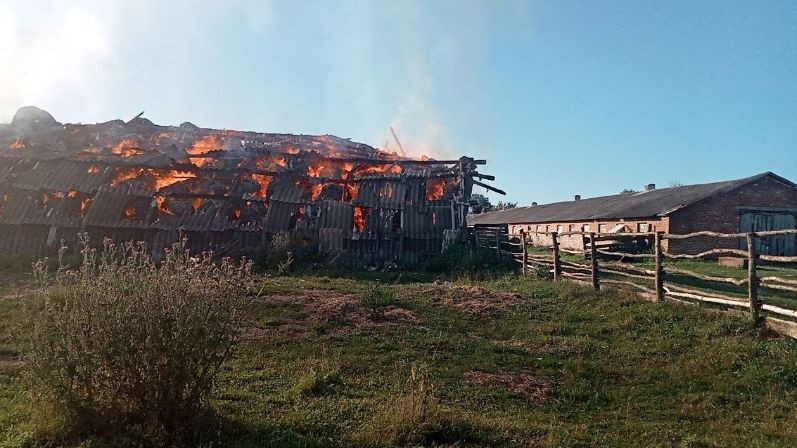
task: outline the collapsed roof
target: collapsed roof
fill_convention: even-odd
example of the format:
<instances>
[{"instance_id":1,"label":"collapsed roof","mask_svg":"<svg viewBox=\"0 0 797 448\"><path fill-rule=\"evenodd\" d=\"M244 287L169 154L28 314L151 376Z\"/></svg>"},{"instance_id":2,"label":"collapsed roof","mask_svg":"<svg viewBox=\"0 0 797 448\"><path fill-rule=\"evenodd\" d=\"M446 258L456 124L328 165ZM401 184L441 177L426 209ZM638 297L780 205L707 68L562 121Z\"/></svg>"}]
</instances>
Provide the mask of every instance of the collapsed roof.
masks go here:
<instances>
[{"instance_id":1,"label":"collapsed roof","mask_svg":"<svg viewBox=\"0 0 797 448\"><path fill-rule=\"evenodd\" d=\"M58 123L49 113L34 107L20 108L10 124L0 124L0 225L42 225L81 229L93 227L151 230L275 232L295 228L336 229L347 239L381 239L397 234L411 238L442 238L445 229L454 229L463 224L476 166L485 163L465 157L447 161L406 159L351 140L328 135L299 135L208 129L185 123L178 126L159 126L140 116L128 122L117 120L90 125Z\"/></svg>"},{"instance_id":2,"label":"collapsed roof","mask_svg":"<svg viewBox=\"0 0 797 448\"><path fill-rule=\"evenodd\" d=\"M631 193L613 195L510 209L468 216L468 225L486 225L549 222L559 222L643 218L666 216L680 209L712 196L729 192L764 177L771 176L781 182L796 188L795 184L770 172L766 172L745 178L711 183L688 185Z\"/></svg>"}]
</instances>

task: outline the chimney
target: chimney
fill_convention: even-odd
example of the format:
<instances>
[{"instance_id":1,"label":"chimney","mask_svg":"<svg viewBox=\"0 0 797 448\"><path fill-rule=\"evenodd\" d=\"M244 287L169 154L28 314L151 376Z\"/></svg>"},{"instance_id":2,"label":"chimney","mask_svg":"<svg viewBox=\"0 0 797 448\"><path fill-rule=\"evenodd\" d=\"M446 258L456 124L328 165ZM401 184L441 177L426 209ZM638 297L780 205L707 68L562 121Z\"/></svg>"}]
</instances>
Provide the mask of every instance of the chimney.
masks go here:
<instances>
[{"instance_id":1,"label":"chimney","mask_svg":"<svg viewBox=\"0 0 797 448\"><path fill-rule=\"evenodd\" d=\"M533 207L538 205L538 203L536 202L532 202L531 205Z\"/></svg>"},{"instance_id":2,"label":"chimney","mask_svg":"<svg viewBox=\"0 0 797 448\"><path fill-rule=\"evenodd\" d=\"M655 190L656 187L655 184L651 183L652 184L647 184L645 187L645 191L650 191Z\"/></svg>"},{"instance_id":3,"label":"chimney","mask_svg":"<svg viewBox=\"0 0 797 448\"><path fill-rule=\"evenodd\" d=\"M581 195L578 194L574 196L574 201L578 201L581 200Z\"/></svg>"}]
</instances>

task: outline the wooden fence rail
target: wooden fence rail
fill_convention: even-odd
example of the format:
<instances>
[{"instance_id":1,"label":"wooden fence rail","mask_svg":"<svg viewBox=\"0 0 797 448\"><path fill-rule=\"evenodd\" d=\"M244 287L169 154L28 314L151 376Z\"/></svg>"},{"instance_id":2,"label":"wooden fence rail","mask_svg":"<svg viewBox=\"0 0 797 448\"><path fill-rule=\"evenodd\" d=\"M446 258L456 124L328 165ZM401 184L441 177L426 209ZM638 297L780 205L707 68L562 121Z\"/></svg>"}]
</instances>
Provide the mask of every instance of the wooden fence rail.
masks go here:
<instances>
[{"instance_id":1,"label":"wooden fence rail","mask_svg":"<svg viewBox=\"0 0 797 448\"><path fill-rule=\"evenodd\" d=\"M779 235L797 234L797 228L783 230L742 233L722 233L706 231L678 235L660 232L632 233L560 232L525 232L515 235L494 231L486 238L477 238L477 244L502 252L502 246L520 252L505 251L513 254L521 265L523 276L528 275L531 267L540 267L551 272L555 281L564 278L588 284L597 291L602 284L632 287L647 298L661 302L668 300L690 304L709 303L727 310L737 309L746 310L753 322L757 324L762 323L778 332L797 338L797 310L762 302L759 289L797 294L797 280L774 276L759 276L758 267L760 261L776 263L797 263L797 256L775 256L756 253L756 242L758 238ZM729 254L744 257L747 263L747 274L745 278L735 278L704 274L680 267L664 266L664 260L691 260ZM746 249L717 248L694 254L672 254L663 249L664 240L682 240L696 237L707 237L746 240ZM599 248L596 243L616 239L620 237L652 238L653 253L630 253ZM686 287L675 283L667 278L674 275L738 287L746 286L746 296L733 296L722 292ZM530 251L531 243L529 235L543 235L550 238L550 255L546 256L536 251ZM581 251L562 248L560 242L564 236L582 236L585 248ZM656 266L653 270L627 264L625 260L639 261L652 260ZM583 256L588 263L575 263L562 260L562 253ZM620 261L601 261L601 255ZM789 319L775 319L773 315Z\"/></svg>"}]
</instances>

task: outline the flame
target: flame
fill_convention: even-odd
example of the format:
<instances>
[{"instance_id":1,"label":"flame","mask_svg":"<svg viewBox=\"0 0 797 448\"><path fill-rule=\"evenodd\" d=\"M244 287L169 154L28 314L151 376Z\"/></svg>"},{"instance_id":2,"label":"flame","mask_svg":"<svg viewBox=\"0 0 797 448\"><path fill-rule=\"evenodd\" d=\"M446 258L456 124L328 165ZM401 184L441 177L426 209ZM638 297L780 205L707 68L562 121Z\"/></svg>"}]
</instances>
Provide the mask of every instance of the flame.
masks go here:
<instances>
[{"instance_id":1,"label":"flame","mask_svg":"<svg viewBox=\"0 0 797 448\"><path fill-rule=\"evenodd\" d=\"M310 177L321 177L321 174L323 167L320 162L315 162L317 163L311 164L308 166L307 175Z\"/></svg>"},{"instance_id":2,"label":"flame","mask_svg":"<svg viewBox=\"0 0 797 448\"><path fill-rule=\"evenodd\" d=\"M136 208L133 206L128 206L124 211L124 219L128 220L132 220L136 218Z\"/></svg>"},{"instance_id":3,"label":"flame","mask_svg":"<svg viewBox=\"0 0 797 448\"><path fill-rule=\"evenodd\" d=\"M77 194L77 192L73 190L67 193L67 197L71 198L75 198Z\"/></svg>"},{"instance_id":4,"label":"flame","mask_svg":"<svg viewBox=\"0 0 797 448\"><path fill-rule=\"evenodd\" d=\"M311 200L315 200L319 197L322 192L324 185L322 184L316 184L311 187Z\"/></svg>"},{"instance_id":5,"label":"flame","mask_svg":"<svg viewBox=\"0 0 797 448\"><path fill-rule=\"evenodd\" d=\"M65 196L63 192L54 192L50 193L46 192L42 192L40 199L42 204L46 204L51 201L49 200L56 199L61 199Z\"/></svg>"},{"instance_id":6,"label":"flame","mask_svg":"<svg viewBox=\"0 0 797 448\"><path fill-rule=\"evenodd\" d=\"M354 199L357 195L358 189L358 185L355 183L348 183L346 184L345 185L344 196L343 200L346 201L350 201Z\"/></svg>"},{"instance_id":7,"label":"flame","mask_svg":"<svg viewBox=\"0 0 797 448\"><path fill-rule=\"evenodd\" d=\"M236 220L240 220L241 214L241 208L237 207L232 211Z\"/></svg>"},{"instance_id":8,"label":"flame","mask_svg":"<svg viewBox=\"0 0 797 448\"><path fill-rule=\"evenodd\" d=\"M158 196L156 197L157 207L159 211L159 212L170 215L174 215L174 214L168 207L168 202L166 197L164 196Z\"/></svg>"},{"instance_id":9,"label":"flame","mask_svg":"<svg viewBox=\"0 0 797 448\"><path fill-rule=\"evenodd\" d=\"M281 148L280 147L281 152L283 152L289 154L298 154L300 151L298 147L292 145L288 145Z\"/></svg>"},{"instance_id":10,"label":"flame","mask_svg":"<svg viewBox=\"0 0 797 448\"><path fill-rule=\"evenodd\" d=\"M91 202L91 198L87 197L83 199L82 198L80 205L80 212L81 216L84 216L87 209Z\"/></svg>"},{"instance_id":11,"label":"flame","mask_svg":"<svg viewBox=\"0 0 797 448\"><path fill-rule=\"evenodd\" d=\"M366 212L363 207L355 206L354 209L354 225L356 230L361 233L365 230L366 222L366 217L365 219Z\"/></svg>"},{"instance_id":12,"label":"flame","mask_svg":"<svg viewBox=\"0 0 797 448\"><path fill-rule=\"evenodd\" d=\"M260 187L258 191L253 195L255 196L265 198L267 191L269 185L273 178L270 176L255 173L251 174L251 178L254 182L258 183Z\"/></svg>"},{"instance_id":13,"label":"flame","mask_svg":"<svg viewBox=\"0 0 797 448\"><path fill-rule=\"evenodd\" d=\"M11 149L20 149L26 147L26 144L20 139L22 138L18 138L8 147Z\"/></svg>"},{"instance_id":14,"label":"flame","mask_svg":"<svg viewBox=\"0 0 797 448\"><path fill-rule=\"evenodd\" d=\"M287 168L287 163L285 157L277 155L267 155L256 160L255 165L258 169L265 171L277 171L277 168Z\"/></svg>"},{"instance_id":15,"label":"flame","mask_svg":"<svg viewBox=\"0 0 797 448\"><path fill-rule=\"evenodd\" d=\"M206 167L213 164L215 160L214 158L210 157L189 157L189 161L196 166L201 168Z\"/></svg>"},{"instance_id":16,"label":"flame","mask_svg":"<svg viewBox=\"0 0 797 448\"><path fill-rule=\"evenodd\" d=\"M193 199L192 204L193 207L195 211L198 211L201 206L206 202L206 199L201 197L197 197Z\"/></svg>"},{"instance_id":17,"label":"flame","mask_svg":"<svg viewBox=\"0 0 797 448\"><path fill-rule=\"evenodd\" d=\"M111 181L111 186L116 186L125 181L136 178L140 176L144 170L139 168L118 168L116 177Z\"/></svg>"},{"instance_id":18,"label":"flame","mask_svg":"<svg viewBox=\"0 0 797 448\"><path fill-rule=\"evenodd\" d=\"M221 149L223 146L223 141L221 136L215 133L211 133L204 136L197 140L190 146L186 150L187 154L195 156L198 155L202 155L215 150Z\"/></svg>"},{"instance_id":19,"label":"flame","mask_svg":"<svg viewBox=\"0 0 797 448\"><path fill-rule=\"evenodd\" d=\"M94 174L99 173L100 169L101 168L97 165L90 165L87 170L88 173L90 174Z\"/></svg>"},{"instance_id":20,"label":"flame","mask_svg":"<svg viewBox=\"0 0 797 448\"><path fill-rule=\"evenodd\" d=\"M446 181L442 177L437 179L429 179L427 183L427 200L437 200L443 198L445 191Z\"/></svg>"},{"instance_id":21,"label":"flame","mask_svg":"<svg viewBox=\"0 0 797 448\"><path fill-rule=\"evenodd\" d=\"M354 175L357 176L372 173L392 173L399 174L403 172L404 170L403 166L399 165L381 164L377 164L373 165L370 165L358 168L354 171Z\"/></svg>"},{"instance_id":22,"label":"flame","mask_svg":"<svg viewBox=\"0 0 797 448\"><path fill-rule=\"evenodd\" d=\"M125 137L119 142L111 148L111 152L117 155L124 157L128 157L136 155L140 155L146 152L140 148L138 143L136 139L131 137Z\"/></svg>"},{"instance_id":23,"label":"flame","mask_svg":"<svg viewBox=\"0 0 797 448\"><path fill-rule=\"evenodd\" d=\"M91 156L100 154L102 152L101 148L92 145L87 148L79 153L78 152L78 156Z\"/></svg>"},{"instance_id":24,"label":"flame","mask_svg":"<svg viewBox=\"0 0 797 448\"><path fill-rule=\"evenodd\" d=\"M197 177L195 173L189 171L171 170L164 171L153 171L152 174L155 175L155 183L154 187L157 192L164 188L184 180Z\"/></svg>"}]
</instances>

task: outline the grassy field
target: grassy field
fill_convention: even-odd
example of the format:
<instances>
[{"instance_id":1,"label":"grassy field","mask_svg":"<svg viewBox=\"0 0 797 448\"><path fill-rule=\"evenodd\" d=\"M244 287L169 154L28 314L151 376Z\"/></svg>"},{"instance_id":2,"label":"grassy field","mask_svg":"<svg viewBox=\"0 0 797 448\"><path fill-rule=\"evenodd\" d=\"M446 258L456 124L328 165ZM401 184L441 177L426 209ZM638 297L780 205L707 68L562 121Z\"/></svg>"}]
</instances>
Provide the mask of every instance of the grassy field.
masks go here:
<instances>
[{"instance_id":1,"label":"grassy field","mask_svg":"<svg viewBox=\"0 0 797 448\"><path fill-rule=\"evenodd\" d=\"M368 280L305 275L264 279L265 294L252 308L235 357L225 367L212 402L216 445L245 447L384 446L518 446L565 447L610 446L713 447L797 445L797 342L751 328L747 320L694 308L644 302L625 291L596 293L565 282L548 282L509 276L478 283L425 281L422 276L392 275L377 282L378 274L368 274ZM41 444L28 404L22 365L12 333L29 319L30 299L17 288L5 287L0 298L0 446L36 446ZM84 446L119 446L118 437L74 442Z\"/></svg>"}]
</instances>

